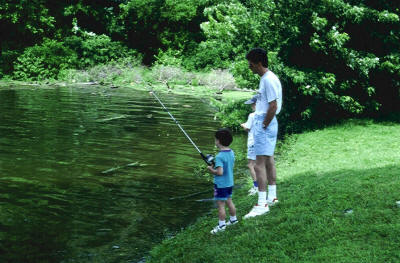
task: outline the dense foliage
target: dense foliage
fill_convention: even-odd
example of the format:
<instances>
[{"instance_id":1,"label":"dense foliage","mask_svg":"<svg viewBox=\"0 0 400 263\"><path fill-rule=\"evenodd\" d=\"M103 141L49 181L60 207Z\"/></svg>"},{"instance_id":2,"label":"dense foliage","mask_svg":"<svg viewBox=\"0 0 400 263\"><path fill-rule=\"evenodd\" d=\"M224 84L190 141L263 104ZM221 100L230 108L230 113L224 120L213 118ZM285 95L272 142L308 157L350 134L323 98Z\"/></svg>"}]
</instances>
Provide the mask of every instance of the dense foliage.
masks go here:
<instances>
[{"instance_id":1,"label":"dense foliage","mask_svg":"<svg viewBox=\"0 0 400 263\"><path fill-rule=\"evenodd\" d=\"M375 116L400 111L399 95L400 77L400 5L397 1L345 0L268 0L264 1L246 0L219 1L209 0L132 0L94 1L80 0L55 2L46 0L22 1L10 1L0 0L0 29L1 39L0 76L9 75L19 79L34 79L57 78L58 72L70 68L79 69L115 61L122 57L143 57L144 64L167 65L188 71L219 69L228 69L234 76L238 87L256 89L259 78L250 72L244 56L249 49L258 46L268 49L270 56L270 68L281 78L284 88L284 107L280 117L285 122L324 122L328 119L338 119L356 116Z\"/></svg>"}]
</instances>

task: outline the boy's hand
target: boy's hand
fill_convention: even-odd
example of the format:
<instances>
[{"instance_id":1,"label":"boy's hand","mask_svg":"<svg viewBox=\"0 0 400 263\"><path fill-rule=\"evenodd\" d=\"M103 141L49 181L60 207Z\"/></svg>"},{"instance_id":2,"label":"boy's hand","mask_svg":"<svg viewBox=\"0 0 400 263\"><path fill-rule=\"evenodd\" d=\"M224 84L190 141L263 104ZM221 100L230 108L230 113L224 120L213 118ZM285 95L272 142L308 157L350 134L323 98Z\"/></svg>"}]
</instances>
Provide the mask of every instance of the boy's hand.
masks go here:
<instances>
[{"instance_id":1,"label":"boy's hand","mask_svg":"<svg viewBox=\"0 0 400 263\"><path fill-rule=\"evenodd\" d=\"M245 123L241 124L240 124L242 128L246 131L250 131L249 130L245 125Z\"/></svg>"},{"instance_id":2,"label":"boy's hand","mask_svg":"<svg viewBox=\"0 0 400 263\"><path fill-rule=\"evenodd\" d=\"M217 169L214 169L213 166L207 166L208 170L214 175L219 176L223 175L223 168L221 167L217 167Z\"/></svg>"}]
</instances>

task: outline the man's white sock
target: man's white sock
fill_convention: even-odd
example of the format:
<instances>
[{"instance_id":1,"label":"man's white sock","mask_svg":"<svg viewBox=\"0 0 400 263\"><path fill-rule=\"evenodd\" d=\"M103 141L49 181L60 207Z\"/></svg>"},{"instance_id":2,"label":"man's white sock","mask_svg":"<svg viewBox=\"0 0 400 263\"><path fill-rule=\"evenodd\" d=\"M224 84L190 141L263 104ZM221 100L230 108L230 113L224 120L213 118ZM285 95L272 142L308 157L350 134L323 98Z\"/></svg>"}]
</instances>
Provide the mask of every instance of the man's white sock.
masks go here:
<instances>
[{"instance_id":1,"label":"man's white sock","mask_svg":"<svg viewBox=\"0 0 400 263\"><path fill-rule=\"evenodd\" d=\"M277 199L276 192L276 185L268 185L268 199L269 201L273 201L276 197Z\"/></svg>"},{"instance_id":2,"label":"man's white sock","mask_svg":"<svg viewBox=\"0 0 400 263\"><path fill-rule=\"evenodd\" d=\"M230 216L230 221L233 222L237 220L237 217L235 216Z\"/></svg>"},{"instance_id":3,"label":"man's white sock","mask_svg":"<svg viewBox=\"0 0 400 263\"><path fill-rule=\"evenodd\" d=\"M221 227L226 225L225 220L219 220L219 226Z\"/></svg>"},{"instance_id":4,"label":"man's white sock","mask_svg":"<svg viewBox=\"0 0 400 263\"><path fill-rule=\"evenodd\" d=\"M266 196L267 194L264 190L264 192L259 191L258 194L258 205L261 206L265 206L266 202L267 204L266 200Z\"/></svg>"}]
</instances>

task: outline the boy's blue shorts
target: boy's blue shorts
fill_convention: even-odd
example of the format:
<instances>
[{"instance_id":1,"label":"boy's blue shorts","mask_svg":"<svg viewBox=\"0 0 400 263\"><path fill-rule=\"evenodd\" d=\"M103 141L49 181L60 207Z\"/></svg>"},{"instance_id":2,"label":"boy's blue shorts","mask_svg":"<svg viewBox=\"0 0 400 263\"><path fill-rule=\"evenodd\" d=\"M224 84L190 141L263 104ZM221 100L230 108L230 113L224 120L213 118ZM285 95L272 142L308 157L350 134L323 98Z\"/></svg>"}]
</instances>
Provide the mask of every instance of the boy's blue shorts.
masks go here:
<instances>
[{"instance_id":1,"label":"boy's blue shorts","mask_svg":"<svg viewBox=\"0 0 400 263\"><path fill-rule=\"evenodd\" d=\"M233 187L220 188L219 189L215 183L214 185L214 200L227 200L227 199L232 197L232 191Z\"/></svg>"}]
</instances>

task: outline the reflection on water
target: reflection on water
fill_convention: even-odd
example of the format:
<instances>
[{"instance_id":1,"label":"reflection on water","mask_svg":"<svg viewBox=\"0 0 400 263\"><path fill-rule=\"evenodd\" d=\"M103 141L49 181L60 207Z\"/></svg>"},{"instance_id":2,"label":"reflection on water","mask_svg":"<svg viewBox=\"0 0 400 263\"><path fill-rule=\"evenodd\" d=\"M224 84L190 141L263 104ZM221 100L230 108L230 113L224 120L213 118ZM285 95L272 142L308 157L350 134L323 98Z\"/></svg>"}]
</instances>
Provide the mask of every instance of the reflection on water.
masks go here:
<instances>
[{"instance_id":1,"label":"reflection on water","mask_svg":"<svg viewBox=\"0 0 400 263\"><path fill-rule=\"evenodd\" d=\"M213 204L194 201L198 198L209 198L212 193L210 184L193 175L193 169L200 160L198 154L167 114L147 92L137 91L122 88L110 89L100 87L62 88L0 87L0 262L135 262L153 245L167 235L194 221L198 215L204 214ZM213 121L213 112L199 100L193 98L159 94L159 96L200 148L206 153L213 151L213 134L218 124ZM204 192L196 196L192 193Z\"/></svg>"}]
</instances>

